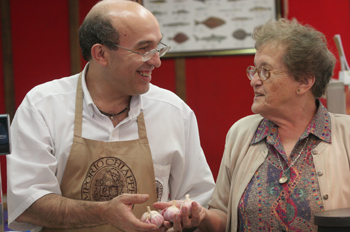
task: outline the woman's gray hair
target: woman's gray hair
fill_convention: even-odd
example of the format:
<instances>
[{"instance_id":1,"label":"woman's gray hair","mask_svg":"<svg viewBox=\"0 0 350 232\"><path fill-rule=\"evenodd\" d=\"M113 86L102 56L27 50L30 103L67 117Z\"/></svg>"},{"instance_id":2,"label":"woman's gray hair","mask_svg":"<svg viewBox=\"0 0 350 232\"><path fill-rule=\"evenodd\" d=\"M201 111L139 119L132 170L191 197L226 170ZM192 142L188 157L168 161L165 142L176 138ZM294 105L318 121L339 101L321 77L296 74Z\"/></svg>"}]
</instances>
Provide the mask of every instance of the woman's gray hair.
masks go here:
<instances>
[{"instance_id":1,"label":"woman's gray hair","mask_svg":"<svg viewBox=\"0 0 350 232\"><path fill-rule=\"evenodd\" d=\"M316 30L309 25L302 25L295 19L291 20L283 19L276 20L271 20L262 26L255 29L252 38L256 40L255 47L258 51L265 43L277 43L277 45L282 45L285 49L285 53L283 58L283 62L286 66L290 74L298 81L311 75L315 77L315 82L312 88L313 95L317 98L322 96L325 92L328 83L333 75L334 68L336 61L334 54L327 49L327 41L324 34Z\"/></svg>"},{"instance_id":2,"label":"woman's gray hair","mask_svg":"<svg viewBox=\"0 0 350 232\"><path fill-rule=\"evenodd\" d=\"M82 52L83 58L87 61L92 60L91 53L91 49L93 45L97 43L102 44L113 50L117 50L119 48L115 45L119 43L119 34L117 30L113 26L109 17L99 14L95 14L90 16L86 17L79 29L79 41Z\"/></svg>"}]
</instances>

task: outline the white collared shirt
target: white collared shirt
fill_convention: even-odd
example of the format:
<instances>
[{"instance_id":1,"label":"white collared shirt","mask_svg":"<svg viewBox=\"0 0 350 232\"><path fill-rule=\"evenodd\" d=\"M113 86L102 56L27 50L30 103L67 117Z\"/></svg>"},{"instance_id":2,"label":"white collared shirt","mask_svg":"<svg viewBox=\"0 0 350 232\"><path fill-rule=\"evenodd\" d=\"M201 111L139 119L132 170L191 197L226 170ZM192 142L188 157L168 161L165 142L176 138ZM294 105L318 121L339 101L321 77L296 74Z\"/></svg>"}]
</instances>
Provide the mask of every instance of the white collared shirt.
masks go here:
<instances>
[{"instance_id":1,"label":"white collared shirt","mask_svg":"<svg viewBox=\"0 0 350 232\"><path fill-rule=\"evenodd\" d=\"M115 127L109 118L101 114L92 100L83 77L82 84L84 96L82 137L102 141L124 141L138 139L138 132L136 120L140 112L144 112L147 134L153 159L156 180L163 184L163 193L160 201L167 201L175 199L184 199L186 194L190 194L191 199L197 201L206 206L212 194L214 186L214 180L200 144L198 128L196 118L192 110L175 94L151 84L150 89L146 94L131 97L129 116ZM45 83L34 88L29 92L17 110L11 126L12 146L12 154L7 156L7 172L8 182L7 199L9 218L9 226L16 230L28 230L39 231L41 227L13 221L38 199L47 194L52 193L61 195L60 185L73 140L75 101L78 74ZM83 72L85 78L86 66Z\"/></svg>"}]
</instances>

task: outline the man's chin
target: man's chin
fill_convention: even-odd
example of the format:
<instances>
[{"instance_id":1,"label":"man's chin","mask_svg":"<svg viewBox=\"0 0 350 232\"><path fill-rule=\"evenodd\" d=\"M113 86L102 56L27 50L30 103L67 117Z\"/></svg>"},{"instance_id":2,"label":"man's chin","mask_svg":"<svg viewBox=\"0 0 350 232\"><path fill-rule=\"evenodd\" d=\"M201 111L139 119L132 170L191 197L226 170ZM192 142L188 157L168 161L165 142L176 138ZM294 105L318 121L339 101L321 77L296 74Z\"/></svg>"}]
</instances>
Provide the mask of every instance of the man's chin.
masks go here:
<instances>
[{"instance_id":1,"label":"man's chin","mask_svg":"<svg viewBox=\"0 0 350 232\"><path fill-rule=\"evenodd\" d=\"M144 94L148 92L150 88L150 85L148 84L142 88L139 92L139 94Z\"/></svg>"}]
</instances>

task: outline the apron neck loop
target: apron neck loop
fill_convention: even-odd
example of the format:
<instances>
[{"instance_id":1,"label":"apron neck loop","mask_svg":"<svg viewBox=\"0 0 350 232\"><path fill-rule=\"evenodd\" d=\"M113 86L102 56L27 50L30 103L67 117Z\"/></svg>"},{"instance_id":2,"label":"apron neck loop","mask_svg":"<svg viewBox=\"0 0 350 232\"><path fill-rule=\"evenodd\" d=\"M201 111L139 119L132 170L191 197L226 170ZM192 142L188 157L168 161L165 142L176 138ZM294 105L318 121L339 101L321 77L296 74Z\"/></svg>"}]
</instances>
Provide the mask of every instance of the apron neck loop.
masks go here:
<instances>
[{"instance_id":1,"label":"apron neck loop","mask_svg":"<svg viewBox=\"0 0 350 232\"><path fill-rule=\"evenodd\" d=\"M74 132L74 136L77 137L81 137L82 135L82 131L83 101L82 79L82 71L79 75L78 79L76 96L75 111ZM144 116L142 111L138 116L137 118L138 128L139 137L140 139L147 138L147 134L146 129Z\"/></svg>"}]
</instances>

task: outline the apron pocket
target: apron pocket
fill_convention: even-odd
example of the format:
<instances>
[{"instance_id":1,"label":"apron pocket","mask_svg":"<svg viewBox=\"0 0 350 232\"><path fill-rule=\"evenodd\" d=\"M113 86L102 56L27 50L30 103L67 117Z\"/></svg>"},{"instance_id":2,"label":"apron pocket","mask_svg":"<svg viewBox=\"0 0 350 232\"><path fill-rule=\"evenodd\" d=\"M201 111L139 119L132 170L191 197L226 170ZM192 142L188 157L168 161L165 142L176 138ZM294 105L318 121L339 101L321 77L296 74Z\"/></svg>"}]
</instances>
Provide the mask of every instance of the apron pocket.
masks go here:
<instances>
[{"instance_id":1,"label":"apron pocket","mask_svg":"<svg viewBox=\"0 0 350 232\"><path fill-rule=\"evenodd\" d=\"M154 164L154 168L156 183L157 196L157 200L160 201L166 202L170 200L169 197L169 177L171 165L158 165Z\"/></svg>"}]
</instances>

